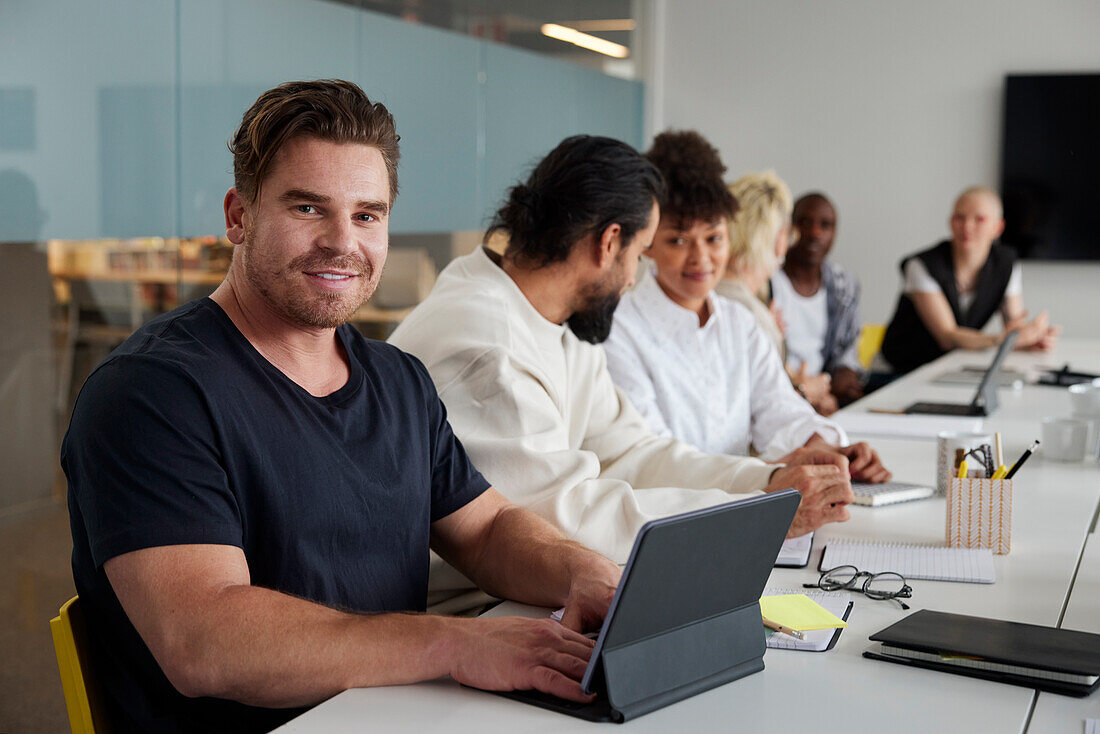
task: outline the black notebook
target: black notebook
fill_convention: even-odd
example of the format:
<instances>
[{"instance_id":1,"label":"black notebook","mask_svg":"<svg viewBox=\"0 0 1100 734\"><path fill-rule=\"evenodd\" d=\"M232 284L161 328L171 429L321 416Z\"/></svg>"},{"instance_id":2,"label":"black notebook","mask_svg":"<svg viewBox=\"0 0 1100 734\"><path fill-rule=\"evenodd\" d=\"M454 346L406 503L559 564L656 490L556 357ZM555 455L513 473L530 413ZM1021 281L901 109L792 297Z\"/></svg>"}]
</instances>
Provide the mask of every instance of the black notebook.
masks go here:
<instances>
[{"instance_id":1,"label":"black notebook","mask_svg":"<svg viewBox=\"0 0 1100 734\"><path fill-rule=\"evenodd\" d=\"M925 610L921 610L872 635L869 639L881 643L881 648L864 652L864 657L938 670L1076 696L1086 696L1100 684L1100 634Z\"/></svg>"}]
</instances>

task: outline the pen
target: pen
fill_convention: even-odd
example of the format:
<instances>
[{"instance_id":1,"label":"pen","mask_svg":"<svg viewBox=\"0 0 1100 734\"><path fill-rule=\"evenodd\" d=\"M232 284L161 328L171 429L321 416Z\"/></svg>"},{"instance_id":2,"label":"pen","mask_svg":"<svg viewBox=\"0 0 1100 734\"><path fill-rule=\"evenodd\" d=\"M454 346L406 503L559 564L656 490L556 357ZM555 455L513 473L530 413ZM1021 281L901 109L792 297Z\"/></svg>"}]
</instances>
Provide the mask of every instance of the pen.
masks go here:
<instances>
[{"instance_id":1,"label":"pen","mask_svg":"<svg viewBox=\"0 0 1100 734\"><path fill-rule=\"evenodd\" d=\"M1006 479L1012 479L1015 474L1022 466L1032 454L1033 452L1037 450L1041 442L1037 439L1025 450L1021 456L1004 477Z\"/></svg>"},{"instance_id":2,"label":"pen","mask_svg":"<svg viewBox=\"0 0 1100 734\"><path fill-rule=\"evenodd\" d=\"M996 480L1003 479L1007 473L1007 469L1005 465L1001 464L991 477L991 479Z\"/></svg>"},{"instance_id":3,"label":"pen","mask_svg":"<svg viewBox=\"0 0 1100 734\"><path fill-rule=\"evenodd\" d=\"M966 460L963 460L959 463L957 477L958 478L962 479L967 478L968 472L968 465Z\"/></svg>"},{"instance_id":4,"label":"pen","mask_svg":"<svg viewBox=\"0 0 1100 734\"><path fill-rule=\"evenodd\" d=\"M762 618L765 627L800 640L804 640L805 636L802 632L794 630L766 618Z\"/></svg>"}]
</instances>

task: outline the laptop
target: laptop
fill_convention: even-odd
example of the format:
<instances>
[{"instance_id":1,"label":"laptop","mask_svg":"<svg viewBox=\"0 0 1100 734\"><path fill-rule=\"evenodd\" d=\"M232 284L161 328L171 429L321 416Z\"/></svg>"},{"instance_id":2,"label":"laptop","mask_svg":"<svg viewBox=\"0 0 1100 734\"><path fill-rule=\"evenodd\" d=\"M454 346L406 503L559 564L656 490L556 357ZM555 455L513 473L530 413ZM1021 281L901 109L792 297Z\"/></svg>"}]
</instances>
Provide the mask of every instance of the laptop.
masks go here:
<instances>
[{"instance_id":1,"label":"laptop","mask_svg":"<svg viewBox=\"0 0 1100 734\"><path fill-rule=\"evenodd\" d=\"M920 402L908 406L903 412L907 414L925 414L967 416L989 416L998 408L998 383L1000 371L1004 361L1016 341L1017 332L1013 331L1009 333L1001 343L989 367L982 377L973 400L968 404Z\"/></svg>"},{"instance_id":2,"label":"laptop","mask_svg":"<svg viewBox=\"0 0 1100 734\"><path fill-rule=\"evenodd\" d=\"M594 703L580 704L535 691L496 692L503 696L587 720L622 722L764 669L765 638L758 602L801 498L794 489L787 490L648 522L640 529L581 682L584 692L598 694Z\"/></svg>"},{"instance_id":3,"label":"laptop","mask_svg":"<svg viewBox=\"0 0 1100 734\"><path fill-rule=\"evenodd\" d=\"M880 506L922 499L933 496L935 490L931 486L901 482L865 483L852 481L851 485L855 497L854 504L869 506Z\"/></svg>"}]
</instances>

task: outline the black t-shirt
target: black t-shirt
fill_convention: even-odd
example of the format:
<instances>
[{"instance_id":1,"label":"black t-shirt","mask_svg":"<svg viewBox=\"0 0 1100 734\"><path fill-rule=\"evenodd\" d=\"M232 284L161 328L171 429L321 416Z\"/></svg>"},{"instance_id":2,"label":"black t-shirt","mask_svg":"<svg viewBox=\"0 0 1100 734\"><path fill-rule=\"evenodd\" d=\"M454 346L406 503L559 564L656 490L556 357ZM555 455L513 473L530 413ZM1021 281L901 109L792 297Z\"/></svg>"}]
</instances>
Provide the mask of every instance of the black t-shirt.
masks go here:
<instances>
[{"instance_id":1,"label":"black t-shirt","mask_svg":"<svg viewBox=\"0 0 1100 734\"><path fill-rule=\"evenodd\" d=\"M88 619L95 674L122 729L168 732L211 731L267 731L299 713L301 709L268 710L212 698L187 699L172 687L122 609L102 568L114 556L149 547L182 544L222 544L243 548L253 584L355 612L425 609L431 523L462 507L489 487L452 433L431 380L421 363L393 346L365 339L349 324L336 330L350 362L350 379L328 397L313 397L257 353L217 304L207 298L187 304L139 329L92 373L78 397L60 458L68 479L75 583Z\"/></svg>"}]
</instances>

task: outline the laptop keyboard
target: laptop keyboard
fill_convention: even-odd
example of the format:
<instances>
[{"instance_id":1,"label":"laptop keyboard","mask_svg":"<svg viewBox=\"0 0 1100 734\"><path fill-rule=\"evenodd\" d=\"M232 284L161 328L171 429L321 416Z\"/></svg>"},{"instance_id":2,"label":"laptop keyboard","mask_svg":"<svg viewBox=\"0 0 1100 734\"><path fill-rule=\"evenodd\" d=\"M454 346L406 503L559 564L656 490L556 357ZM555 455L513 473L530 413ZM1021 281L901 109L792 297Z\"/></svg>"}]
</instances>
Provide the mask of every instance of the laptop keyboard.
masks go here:
<instances>
[{"instance_id":1,"label":"laptop keyboard","mask_svg":"<svg viewBox=\"0 0 1100 734\"><path fill-rule=\"evenodd\" d=\"M976 411L974 407L970 405L942 403L919 402L908 407L904 413L911 414L915 413L924 414L950 415L961 416L979 416L984 414L980 411Z\"/></svg>"}]
</instances>

